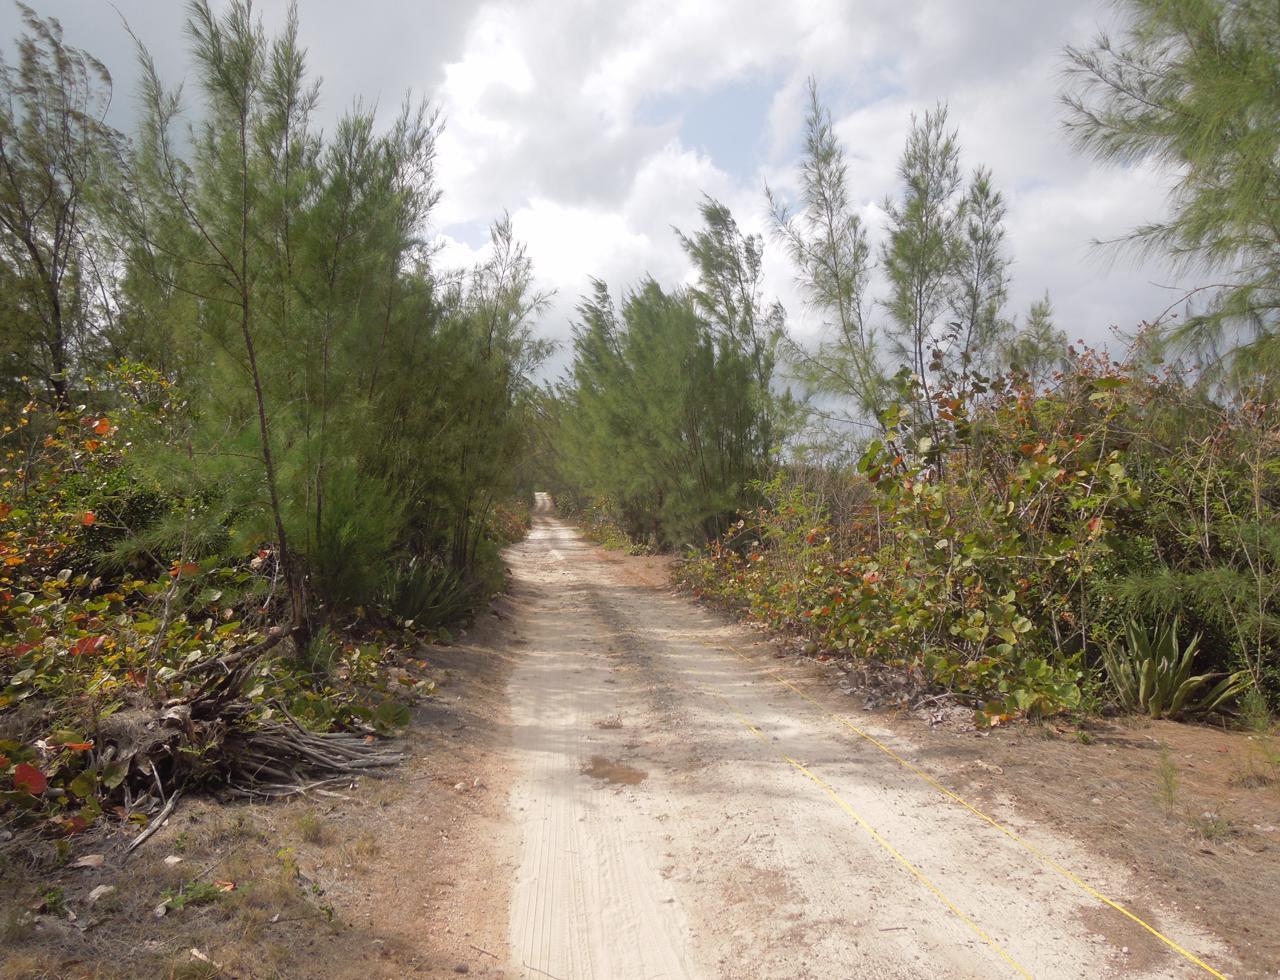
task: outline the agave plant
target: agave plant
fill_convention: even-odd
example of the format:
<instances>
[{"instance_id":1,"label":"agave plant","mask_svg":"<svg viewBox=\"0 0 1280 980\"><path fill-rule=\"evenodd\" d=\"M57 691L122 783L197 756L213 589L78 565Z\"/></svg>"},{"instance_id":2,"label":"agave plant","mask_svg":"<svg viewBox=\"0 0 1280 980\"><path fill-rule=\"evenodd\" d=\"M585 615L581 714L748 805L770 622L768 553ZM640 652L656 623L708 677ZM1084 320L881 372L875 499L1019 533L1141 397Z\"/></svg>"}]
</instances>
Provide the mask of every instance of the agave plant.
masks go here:
<instances>
[{"instance_id":1,"label":"agave plant","mask_svg":"<svg viewBox=\"0 0 1280 980\"><path fill-rule=\"evenodd\" d=\"M1211 712L1243 693L1249 686L1248 672L1192 674L1200 637L1197 633L1183 649L1179 647L1177 617L1151 633L1134 620L1125 624L1126 644L1120 648L1109 644L1103 648L1103 658L1107 673L1124 708L1148 714L1153 718L1173 718Z\"/></svg>"},{"instance_id":2,"label":"agave plant","mask_svg":"<svg viewBox=\"0 0 1280 980\"><path fill-rule=\"evenodd\" d=\"M417 626L430 629L450 623L464 614L474 599L474 592L458 572L436 562L421 560L417 556L395 566L388 572L384 584L384 593L389 607L397 616L414 621Z\"/></svg>"}]
</instances>

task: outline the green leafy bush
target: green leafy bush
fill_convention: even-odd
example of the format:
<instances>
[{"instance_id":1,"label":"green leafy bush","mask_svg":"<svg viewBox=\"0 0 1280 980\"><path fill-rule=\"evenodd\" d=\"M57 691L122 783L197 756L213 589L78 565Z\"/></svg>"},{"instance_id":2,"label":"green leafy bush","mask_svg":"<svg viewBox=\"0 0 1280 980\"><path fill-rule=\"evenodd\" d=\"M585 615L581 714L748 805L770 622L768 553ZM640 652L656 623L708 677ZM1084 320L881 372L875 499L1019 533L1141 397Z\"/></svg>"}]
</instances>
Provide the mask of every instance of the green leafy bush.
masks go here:
<instances>
[{"instance_id":1,"label":"green leafy bush","mask_svg":"<svg viewBox=\"0 0 1280 980\"><path fill-rule=\"evenodd\" d=\"M1198 673L1214 682L1181 695L1174 712L1187 716L1225 704L1241 691L1242 670L1261 695L1280 695L1280 521L1275 502L1280 496L1280 418L1275 407L1254 401L1218 406L1177 370L1155 374L1135 361L1121 364L1083 350L1049 390L1006 379L934 394L942 437L913 423L909 408L893 409L883 417L884 433L867 444L856 468L787 468L758 490L766 502L705 551L695 552L682 567L687 583L706 593L744 604L753 615L776 627L797 628L829 647L900 665L974 702L980 722L1079 710L1096 703L1095 680L1130 622L1172 620L1200 635ZM1180 686L1195 675L1185 671L1171 691L1150 696L1166 716ZM899 389L904 401L923 396L908 382Z\"/></svg>"},{"instance_id":2,"label":"green leafy bush","mask_svg":"<svg viewBox=\"0 0 1280 980\"><path fill-rule=\"evenodd\" d=\"M55 838L81 833L105 818L146 822L145 795L160 777L174 786L198 786L216 776L217 746L201 740L153 751L146 723L163 705L188 702L206 687L208 665L230 661L265 640L280 599L273 594L274 556L269 548L228 556L226 547L195 560L180 535L166 547L152 537L138 574L114 561L114 542L130 529L118 504L150 494L134 465L138 451L127 430L134 421L126 410L105 414L55 413L28 405L0 437L0 766L0 820L9 829ZM407 721L407 701L430 692L430 684L390 668L398 652L391 642L354 642L336 628L318 631L302 656L295 653L246 663L243 698L225 728L239 732L289 715L316 729L361 727L390 735ZM178 501L161 496L155 510L182 514ZM140 489L122 497L130 483Z\"/></svg>"},{"instance_id":3,"label":"green leafy bush","mask_svg":"<svg viewBox=\"0 0 1280 980\"><path fill-rule=\"evenodd\" d=\"M1118 453L1106 441L1118 380L1100 371L1082 374L1055 399L1040 398L1026 385L1009 384L984 398L945 390L938 395L941 413L955 426L948 445L913 433L908 411L895 409L884 416L885 435L867 445L855 472L842 477L866 488L857 509L837 528L816 496L781 476L761 489L771 504L709 553L686 564L686 578L703 589L744 598L756 614L775 625L797 625L831 647L905 666L973 701L984 724L1019 715L1040 716L1077 708L1081 701L1088 637L1083 582L1107 547L1103 530L1112 513L1131 506L1138 496Z\"/></svg>"}]
</instances>

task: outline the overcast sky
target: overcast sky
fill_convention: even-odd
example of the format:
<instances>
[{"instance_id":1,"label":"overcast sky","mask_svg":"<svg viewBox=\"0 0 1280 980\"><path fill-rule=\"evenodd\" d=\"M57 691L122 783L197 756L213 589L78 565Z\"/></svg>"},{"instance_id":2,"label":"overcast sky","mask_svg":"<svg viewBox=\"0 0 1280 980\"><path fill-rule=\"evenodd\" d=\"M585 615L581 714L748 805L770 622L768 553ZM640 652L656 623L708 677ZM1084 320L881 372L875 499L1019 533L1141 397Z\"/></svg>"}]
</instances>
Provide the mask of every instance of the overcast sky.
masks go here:
<instances>
[{"instance_id":1,"label":"overcast sky","mask_svg":"<svg viewBox=\"0 0 1280 980\"><path fill-rule=\"evenodd\" d=\"M766 230L763 185L792 189L802 130L805 77L815 75L849 155L851 187L873 229L881 225L879 203L895 189L894 170L913 112L947 101L967 166L988 165L1009 202L1008 245L1014 260L1010 310L1021 311L1048 289L1061 327L1072 337L1105 342L1114 325L1128 331L1172 302L1167 270L1113 259L1090 246L1161 213L1165 184L1157 173L1101 167L1071 152L1059 130L1063 45L1085 43L1112 17L1110 4L1096 0L795 0L791 3L736 0L530 0L478 3L455 0L299 0L301 32L312 70L323 79L320 121L327 126L359 96L392 114L408 91L434 99L448 120L438 151L443 198L432 226L448 261L465 265L482 255L489 223L506 208L527 245L539 279L557 298L539 328L544 335L564 340L578 298L594 275L618 289L651 274L665 284L684 282L691 273L670 228L694 229L703 192L721 199L747 230ZM163 0L29 0L37 12L61 19L68 43L87 48L106 64L116 80L114 122L127 130L135 105L136 62L121 14L152 51L166 80L180 83L186 70L182 3ZM820 324L798 298L786 260L775 248L767 258L768 288L785 302L793 330L809 336ZM11 38L19 28L16 10L0 0L0 36ZM283 18L285 3L265 0L255 5L269 28Z\"/></svg>"}]
</instances>

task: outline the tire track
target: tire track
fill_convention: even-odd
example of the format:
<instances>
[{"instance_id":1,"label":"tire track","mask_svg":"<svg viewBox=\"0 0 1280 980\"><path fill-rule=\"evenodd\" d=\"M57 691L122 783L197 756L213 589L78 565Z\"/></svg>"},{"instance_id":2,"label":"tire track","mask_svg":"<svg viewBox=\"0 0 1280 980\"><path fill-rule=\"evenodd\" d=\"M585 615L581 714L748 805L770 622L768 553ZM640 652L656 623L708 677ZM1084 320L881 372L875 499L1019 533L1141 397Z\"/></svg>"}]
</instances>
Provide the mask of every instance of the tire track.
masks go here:
<instances>
[{"instance_id":1,"label":"tire track","mask_svg":"<svg viewBox=\"0 0 1280 980\"><path fill-rule=\"evenodd\" d=\"M510 913L516 976L562 980L700 977L894 978L1012 976L1020 969L1038 977L1114 977L1118 951L1084 925L1089 900L1067 890L987 825L973 826L908 774L833 729L820 707L791 697L725 647L742 641L743 630L679 597L628 584L566 525L541 512L529 538L510 552L526 652L509 685L518 780L510 800L523 839ZM1123 869L1101 867L1072 843L1034 828L1022 827L1041 849L1124 892L1130 883ZM1170 916L1161 924L1205 949L1213 944ZM1140 977L1183 977L1185 964L1168 959Z\"/></svg>"}]
</instances>

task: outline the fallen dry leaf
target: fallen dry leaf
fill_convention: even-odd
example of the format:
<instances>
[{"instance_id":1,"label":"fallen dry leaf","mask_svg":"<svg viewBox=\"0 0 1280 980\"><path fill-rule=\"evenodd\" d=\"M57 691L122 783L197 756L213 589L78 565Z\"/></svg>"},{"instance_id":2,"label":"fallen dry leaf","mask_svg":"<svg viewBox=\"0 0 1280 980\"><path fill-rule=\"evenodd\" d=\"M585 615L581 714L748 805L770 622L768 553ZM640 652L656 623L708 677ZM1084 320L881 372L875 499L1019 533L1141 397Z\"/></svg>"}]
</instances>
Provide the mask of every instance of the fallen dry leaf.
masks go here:
<instances>
[{"instance_id":1,"label":"fallen dry leaf","mask_svg":"<svg viewBox=\"0 0 1280 980\"><path fill-rule=\"evenodd\" d=\"M16 767L12 777L15 788L34 796L42 795L47 787L47 777L42 771L26 763L19 763Z\"/></svg>"},{"instance_id":2,"label":"fallen dry leaf","mask_svg":"<svg viewBox=\"0 0 1280 980\"><path fill-rule=\"evenodd\" d=\"M99 885L90 891L88 897L88 901L92 904L102 897L115 891L115 886L111 885Z\"/></svg>"},{"instance_id":3,"label":"fallen dry leaf","mask_svg":"<svg viewBox=\"0 0 1280 980\"><path fill-rule=\"evenodd\" d=\"M206 963L220 971L222 970L222 965L214 961L198 949L194 947L190 949L190 954L193 959Z\"/></svg>"}]
</instances>

